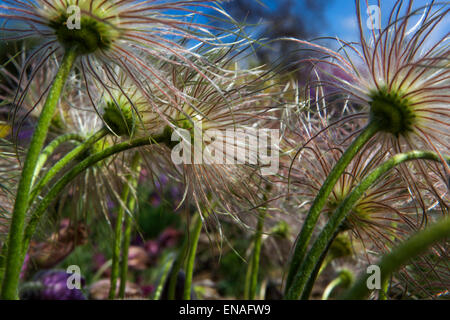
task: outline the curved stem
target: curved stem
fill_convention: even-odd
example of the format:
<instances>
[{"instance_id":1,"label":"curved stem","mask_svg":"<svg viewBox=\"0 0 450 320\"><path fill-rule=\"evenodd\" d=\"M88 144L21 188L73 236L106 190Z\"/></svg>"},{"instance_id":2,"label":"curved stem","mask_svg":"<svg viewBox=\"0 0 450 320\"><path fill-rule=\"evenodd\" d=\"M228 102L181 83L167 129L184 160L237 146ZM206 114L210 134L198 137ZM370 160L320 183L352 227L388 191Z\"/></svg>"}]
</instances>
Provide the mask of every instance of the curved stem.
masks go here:
<instances>
[{"instance_id":1,"label":"curved stem","mask_svg":"<svg viewBox=\"0 0 450 320\"><path fill-rule=\"evenodd\" d=\"M286 282L285 292L288 292L293 281L298 268L299 268L306 253L308 246L310 240L320 214L326 202L336 183L350 162L366 143L379 131L379 127L377 123L371 122L352 143L346 150L327 177L324 183L318 193L311 207L304 223L301 231L297 239Z\"/></svg>"},{"instance_id":2,"label":"curved stem","mask_svg":"<svg viewBox=\"0 0 450 320\"><path fill-rule=\"evenodd\" d=\"M300 299L303 300L308 300L310 296L317 278L318 278L321 273L328 263L328 261L325 261L328 254L329 250L333 243L333 242L338 234L339 233L336 233L329 242L319 258L314 269L311 274L308 281L305 286Z\"/></svg>"},{"instance_id":3,"label":"curved stem","mask_svg":"<svg viewBox=\"0 0 450 320\"><path fill-rule=\"evenodd\" d=\"M421 159L437 161L440 161L439 156L432 152L418 151L412 151L407 153L398 154L391 158L375 169L357 186L353 190L338 207L332 215L313 245L304 261L297 271L291 286L285 297L287 299L298 299L302 294L311 274L319 260L322 253L335 236L339 231L339 227L355 204L366 191L383 175L397 165L404 162Z\"/></svg>"},{"instance_id":4,"label":"curved stem","mask_svg":"<svg viewBox=\"0 0 450 320\"><path fill-rule=\"evenodd\" d=\"M325 289L323 294L322 296L322 300L328 300L329 297L334 289L340 285L341 285L342 281L343 281L341 277L339 275L338 277L329 283Z\"/></svg>"},{"instance_id":5,"label":"curved stem","mask_svg":"<svg viewBox=\"0 0 450 320\"><path fill-rule=\"evenodd\" d=\"M85 170L89 167L115 154L138 147L149 145L155 143L166 143L168 136L163 134L154 138L141 138L117 144L110 147L102 151L88 157L75 166L56 182L39 204L33 213L29 222L25 230L23 251L26 252L37 225L42 215L47 209L50 204L54 201L59 194L77 175ZM24 257L22 253L22 262Z\"/></svg>"},{"instance_id":6,"label":"curved stem","mask_svg":"<svg viewBox=\"0 0 450 320\"><path fill-rule=\"evenodd\" d=\"M7 244L7 252L4 276L1 295L1 299L18 299L18 290L19 277L23 261L21 253L25 220L33 177L38 159L46 138L50 124L65 84L77 56L77 53L73 50L66 50L65 54L42 109L37 125L32 137L24 164L21 177L19 184L10 227Z\"/></svg>"},{"instance_id":7,"label":"curved stem","mask_svg":"<svg viewBox=\"0 0 450 320\"><path fill-rule=\"evenodd\" d=\"M322 300L327 300L330 296L332 292L336 287L340 286L344 288L345 289L347 289L353 284L354 280L354 276L352 272L350 270L346 269L342 269L339 273L338 277L335 279L326 287L322 296Z\"/></svg>"},{"instance_id":8,"label":"curved stem","mask_svg":"<svg viewBox=\"0 0 450 320\"><path fill-rule=\"evenodd\" d=\"M33 184L40 171L50 155L51 155L58 146L67 141L72 140L83 142L67 154L50 168L34 187L32 190L28 201L30 206L31 206L36 197L50 180L60 172L67 164L97 141L109 133L107 129L101 129L86 140L81 136L77 134L68 134L60 136L51 142L40 154L35 170L32 183ZM2 279L5 260L2 255L0 258L0 279ZM4 243L0 252L6 252L6 243ZM22 253L24 257L27 250L27 245L24 246Z\"/></svg>"},{"instance_id":9,"label":"curved stem","mask_svg":"<svg viewBox=\"0 0 450 320\"><path fill-rule=\"evenodd\" d=\"M265 213L262 209L259 214L257 227L254 239L254 245L252 257L250 264L248 266L246 281L248 281L248 284L246 284L246 288L245 299L253 300L255 299L258 280L259 269L261 248L262 246L262 242L263 230L265 217Z\"/></svg>"},{"instance_id":10,"label":"curved stem","mask_svg":"<svg viewBox=\"0 0 450 320\"><path fill-rule=\"evenodd\" d=\"M169 257L163 265L163 268L159 283L156 288L154 293L153 300L160 300L168 276L170 275L171 267L173 264L175 259L176 259L174 255L170 255Z\"/></svg>"},{"instance_id":11,"label":"curved stem","mask_svg":"<svg viewBox=\"0 0 450 320\"><path fill-rule=\"evenodd\" d=\"M198 242L201 232L203 224L200 214L198 214L195 219L193 228L192 233L192 237L190 240L188 248L188 256L186 268L186 274L184 290L183 297L184 300L190 300L191 296L191 290L194 266Z\"/></svg>"},{"instance_id":12,"label":"curved stem","mask_svg":"<svg viewBox=\"0 0 450 320\"><path fill-rule=\"evenodd\" d=\"M84 140L82 136L78 134L74 133L69 133L60 136L56 138L49 144L44 148L40 155L35 168L33 177L32 184L33 185L36 178L48 159L50 155L52 155L56 149L57 148L63 143L73 140L73 141L84 142Z\"/></svg>"},{"instance_id":13,"label":"curved stem","mask_svg":"<svg viewBox=\"0 0 450 320\"><path fill-rule=\"evenodd\" d=\"M67 164L78 156L87 149L93 144L108 134L109 131L106 128L101 129L86 140L83 143L76 147L67 154L52 166L46 173L39 181L36 186L32 189L29 201L30 206L35 198L41 191L45 185L61 171ZM51 146L49 145L46 149Z\"/></svg>"},{"instance_id":14,"label":"curved stem","mask_svg":"<svg viewBox=\"0 0 450 320\"><path fill-rule=\"evenodd\" d=\"M401 244L383 257L378 265L381 271L381 283L385 283L391 274L399 269L410 260L426 251L432 245L440 241L450 237L450 217L445 217L436 223L415 234L409 239ZM352 300L365 298L370 294L367 284L367 280L370 275L364 274L344 296L343 298Z\"/></svg>"},{"instance_id":15,"label":"curved stem","mask_svg":"<svg viewBox=\"0 0 450 320\"><path fill-rule=\"evenodd\" d=\"M121 265L120 278L119 297L124 300L128 271L128 255L131 237L132 225L132 215L134 211L136 202L136 197L132 195L128 200L128 205L127 205L129 213L125 215L124 220L124 231L122 249L122 258ZM136 189L138 182L139 176L141 169L140 165L141 159L139 152L136 152L133 158L131 168L131 173L129 177L129 184L131 188Z\"/></svg>"}]
</instances>

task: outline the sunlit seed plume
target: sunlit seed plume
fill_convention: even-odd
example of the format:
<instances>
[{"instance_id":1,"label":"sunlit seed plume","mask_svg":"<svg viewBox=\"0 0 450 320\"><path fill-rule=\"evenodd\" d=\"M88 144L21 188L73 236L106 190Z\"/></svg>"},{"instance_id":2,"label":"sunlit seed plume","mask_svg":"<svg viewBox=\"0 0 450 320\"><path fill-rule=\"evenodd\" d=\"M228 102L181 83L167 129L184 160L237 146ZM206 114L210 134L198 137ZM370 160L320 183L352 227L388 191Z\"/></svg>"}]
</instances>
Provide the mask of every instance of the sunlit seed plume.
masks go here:
<instances>
[{"instance_id":1,"label":"sunlit seed plume","mask_svg":"<svg viewBox=\"0 0 450 320\"><path fill-rule=\"evenodd\" d=\"M346 113L339 123L363 117L379 124L381 132L376 136L379 142L383 144L384 149L399 152L416 149L424 149L436 152L440 155L443 163L439 166L416 161L416 171L425 177L427 169L439 173L445 181L450 172L448 165L444 160L444 156L448 155L449 145L449 127L450 107L448 61L450 53L448 49L448 33L439 34L438 30L448 18L449 11L448 4L434 2L424 7L414 9L412 1L396 1L392 8L386 25L383 29L367 28L365 11L360 1L356 1L360 38L358 43L352 43L339 39L340 50L334 51L315 43L291 39L321 52L328 57L321 60L313 59L318 80L311 85L319 87L322 94L319 100L323 101L339 95L345 105L354 105L356 112ZM404 172L411 177L411 173Z\"/></svg>"},{"instance_id":2,"label":"sunlit seed plume","mask_svg":"<svg viewBox=\"0 0 450 320\"><path fill-rule=\"evenodd\" d=\"M167 66L169 76L168 80L182 93L182 97L177 97L176 106L163 95L154 95L158 111L163 115L175 136L179 134L179 140L173 144L175 148L184 142L191 143L191 155L188 161L175 166L178 177L186 186L184 198L189 198L203 211L210 210L235 215L237 211L232 208L237 204L251 207L262 200L257 198L260 176L258 155L250 154L249 146L242 142L226 139L227 130L234 132L240 130L257 139L257 128L271 128L268 124L273 116L276 106L273 102L276 93L265 92L266 81L270 78L270 73L261 69L242 69L230 59L227 50L214 50L204 55L216 63L218 71L210 78L214 81L214 85L190 68L181 66ZM152 108L141 114L142 124L152 130L158 124L158 115ZM238 157L247 155L247 160L239 162ZM183 137L182 130L186 130L189 137ZM147 152L145 158L153 157L151 152ZM148 160L149 164L156 161ZM233 152L226 151L233 148ZM173 165L173 161L168 159Z\"/></svg>"},{"instance_id":3,"label":"sunlit seed plume","mask_svg":"<svg viewBox=\"0 0 450 320\"><path fill-rule=\"evenodd\" d=\"M235 40L227 39L225 29L202 24L199 17L207 15L209 20L212 16L208 13L214 12L219 16L222 22L229 21L229 30L236 38L240 28L220 7L216 2L211 0L163 1L126 0L122 1L100 0L66 0L60 1L34 0L8 1L0 3L0 16L4 21L1 28L4 38L13 40L34 38L39 40L38 44L30 54L22 72L32 64L35 69L43 68L55 53L59 60L64 51L73 50L77 52L78 56L76 67L87 88L91 87L91 82L95 82L98 87L106 87L102 79L107 79L117 87L121 85L115 81L123 73L139 90L144 82L152 83L154 88L169 99L180 94L167 79L167 75L159 69L161 62L177 65L183 65L194 70L207 80L210 76L204 71L205 65L213 66L192 49L202 44L225 47ZM143 95L150 103L151 96Z\"/></svg>"},{"instance_id":4,"label":"sunlit seed plume","mask_svg":"<svg viewBox=\"0 0 450 320\"><path fill-rule=\"evenodd\" d=\"M348 233L353 241L354 254L366 260L369 265L375 263L381 255L388 252L401 241L406 239L426 225L426 221L434 221L440 216L448 214L448 208L440 200L448 198L447 191L439 176L430 173L427 181L416 179L415 186L420 192L414 194L410 187L410 181L403 175L401 170L392 170L386 174L363 194L350 211L340 230L343 234ZM349 134L342 129L338 132L316 135L322 131L322 124L317 115L311 118L313 125L306 127L299 124L294 132L286 134L283 146L290 151L283 167L289 179L289 196L293 203L297 205L297 210L307 210L333 167L341 156L349 142L342 138ZM323 209L322 221L326 222L328 218L357 185L371 172L391 156L377 141L372 141L354 158L336 184ZM430 257L422 257L417 261L428 266L428 272L434 272ZM398 275L402 281L411 281L412 276L406 268ZM438 195L431 191L429 185L431 181L439 193ZM433 290L430 286L423 290L429 295ZM437 245L431 252L436 252ZM440 260L439 255L433 257ZM413 166L410 170L414 172Z\"/></svg>"}]
</instances>

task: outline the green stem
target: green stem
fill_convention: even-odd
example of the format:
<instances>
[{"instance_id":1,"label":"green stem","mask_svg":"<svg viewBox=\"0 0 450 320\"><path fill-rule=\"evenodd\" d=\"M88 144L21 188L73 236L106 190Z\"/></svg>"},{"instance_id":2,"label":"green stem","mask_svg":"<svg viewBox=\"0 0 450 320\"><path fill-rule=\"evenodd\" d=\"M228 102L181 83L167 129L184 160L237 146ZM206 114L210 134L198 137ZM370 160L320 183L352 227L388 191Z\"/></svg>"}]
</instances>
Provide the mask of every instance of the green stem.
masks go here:
<instances>
[{"instance_id":1,"label":"green stem","mask_svg":"<svg viewBox=\"0 0 450 320\"><path fill-rule=\"evenodd\" d=\"M318 260L316 265L309 278L308 282L307 282L303 291L300 299L303 300L308 300L310 296L317 278L318 278L321 273L323 270L332 259L332 257L330 261L326 261L326 258L328 255L329 250L334 240L338 234L337 232L330 241L327 246L322 253Z\"/></svg>"},{"instance_id":2,"label":"green stem","mask_svg":"<svg viewBox=\"0 0 450 320\"><path fill-rule=\"evenodd\" d=\"M244 294L244 300L249 300L250 287L251 285L252 280L253 260L253 250L251 258L248 263L247 268L245 279Z\"/></svg>"},{"instance_id":3,"label":"green stem","mask_svg":"<svg viewBox=\"0 0 450 320\"><path fill-rule=\"evenodd\" d=\"M66 50L65 54L41 112L36 128L32 137L24 164L21 177L19 184L10 227L7 243L7 252L4 277L2 286L1 299L18 299L18 291L19 277L23 261L22 258L23 236L25 220L33 177L38 159L46 138L51 121L54 114L68 76L76 59L77 55L74 50Z\"/></svg>"},{"instance_id":4,"label":"green stem","mask_svg":"<svg viewBox=\"0 0 450 320\"><path fill-rule=\"evenodd\" d=\"M47 184L53 178L71 161L74 159L93 144L108 134L109 130L105 129L101 129L86 140L81 144L76 147L67 154L52 166L40 180L34 188L32 189L29 202L30 206L36 197ZM50 147L49 145L46 149Z\"/></svg>"},{"instance_id":5,"label":"green stem","mask_svg":"<svg viewBox=\"0 0 450 320\"><path fill-rule=\"evenodd\" d=\"M131 238L132 224L132 215L134 211L136 203L136 197L132 195L129 197L127 206L129 211L129 213L125 215L124 220L124 231L122 249L122 257L120 278L119 297L124 300L128 271L128 255ZM132 160L131 170L131 174L129 177L129 185L135 190L138 184L139 174L141 170L140 166L141 158L139 152L136 152Z\"/></svg>"},{"instance_id":6,"label":"green stem","mask_svg":"<svg viewBox=\"0 0 450 320\"><path fill-rule=\"evenodd\" d=\"M381 289L379 293L379 300L388 300L388 297L389 283L388 279L384 279L386 280L382 283Z\"/></svg>"},{"instance_id":7,"label":"green stem","mask_svg":"<svg viewBox=\"0 0 450 320\"><path fill-rule=\"evenodd\" d=\"M49 144L45 147L41 153L37 162L33 177L32 185L34 185L34 182L43 167L48 159L61 144L71 140L80 142L84 142L84 140L82 136L78 134L74 133L70 133L59 136L55 139Z\"/></svg>"},{"instance_id":8,"label":"green stem","mask_svg":"<svg viewBox=\"0 0 450 320\"><path fill-rule=\"evenodd\" d=\"M291 286L284 298L292 300L298 299L301 296L304 289L309 280L309 277L316 266L323 252L339 231L340 226L347 216L350 211L363 194L383 175L397 165L407 161L422 159L427 160L440 161L439 156L432 152L418 151L413 151L406 153L398 154L391 158L375 169L357 186L353 190L338 207L331 217L313 245L303 263L298 269Z\"/></svg>"},{"instance_id":9,"label":"green stem","mask_svg":"<svg viewBox=\"0 0 450 320\"><path fill-rule=\"evenodd\" d=\"M257 227L254 240L254 245L251 263L249 264L248 269L249 276L245 279L250 282L246 286L248 291L246 295L245 299L251 300L255 299L258 280L259 269L261 248L262 246L262 242L263 230L265 217L265 213L262 209L259 214Z\"/></svg>"},{"instance_id":10,"label":"green stem","mask_svg":"<svg viewBox=\"0 0 450 320\"><path fill-rule=\"evenodd\" d=\"M96 133L86 140L84 141L83 137L77 134L68 134L60 136L51 142L41 153L36 166L32 186L34 181L48 158L60 144L70 140L74 140L84 142L81 144L71 151L56 163L49 169L32 190L29 199L29 206L31 206L36 197L50 180L62 170L68 163L98 140L105 136L109 132L105 129L101 129ZM2 279L3 275L5 260L2 255L0 257L0 279ZM27 250L27 245L24 245L22 253L24 257ZM2 248L2 253L6 251L6 242ZM29 233L25 230L25 234ZM28 226L24 228L27 230Z\"/></svg>"},{"instance_id":11,"label":"green stem","mask_svg":"<svg viewBox=\"0 0 450 320\"><path fill-rule=\"evenodd\" d=\"M116 289L117 281L119 274L119 270L120 248L122 239L123 217L125 210L125 205L126 205L130 190L130 187L128 183L126 183L123 188L121 197L121 201L119 209L117 214L114 234L113 247L112 261L111 270L110 280L109 299L111 300L116 297Z\"/></svg>"},{"instance_id":12,"label":"green stem","mask_svg":"<svg viewBox=\"0 0 450 320\"><path fill-rule=\"evenodd\" d=\"M168 300L175 300L176 296L176 287L178 278L178 274L182 266L187 254L188 248L188 236L186 236L183 242L182 246L178 255L174 263L170 274L168 288L168 292L167 296Z\"/></svg>"},{"instance_id":13,"label":"green stem","mask_svg":"<svg viewBox=\"0 0 450 320\"><path fill-rule=\"evenodd\" d=\"M198 241L200 236L203 224L200 214L198 214L195 218L194 224L192 232L192 237L190 238L188 256L186 268L186 274L184 290L183 297L184 300L190 300L191 296L191 290L193 275L196 253L198 245Z\"/></svg>"},{"instance_id":14,"label":"green stem","mask_svg":"<svg viewBox=\"0 0 450 320\"><path fill-rule=\"evenodd\" d=\"M88 157L75 166L56 182L39 204L32 215L25 231L23 248L27 249L30 241L35 231L37 225L42 215L47 209L50 204L54 201L59 194L77 175L93 165L115 154L138 147L149 145L155 143L167 143L168 136L164 134L153 138L140 138L114 145L102 151ZM22 260L23 262L24 255L22 255Z\"/></svg>"},{"instance_id":15,"label":"green stem","mask_svg":"<svg viewBox=\"0 0 450 320\"><path fill-rule=\"evenodd\" d=\"M427 250L431 246L439 241L444 240L450 237L450 217L445 217L436 223L415 234L383 257L378 265L381 271L381 283L387 281L391 274L400 269L405 264L412 259L418 256ZM351 300L362 299L366 298L370 292L367 285L369 274L364 274L344 296L343 298Z\"/></svg>"},{"instance_id":16,"label":"green stem","mask_svg":"<svg viewBox=\"0 0 450 320\"><path fill-rule=\"evenodd\" d=\"M172 253L163 265L163 268L159 283L155 291L155 293L153 297L153 300L160 300L167 278L170 274L171 268L174 262L175 258L175 257Z\"/></svg>"},{"instance_id":17,"label":"green stem","mask_svg":"<svg viewBox=\"0 0 450 320\"><path fill-rule=\"evenodd\" d=\"M326 287L322 296L322 300L328 300L332 292L336 287L340 286L344 288L344 289L348 289L353 283L354 282L354 278L353 274L350 270L346 269L342 269L339 273L338 277L334 280Z\"/></svg>"},{"instance_id":18,"label":"green stem","mask_svg":"<svg viewBox=\"0 0 450 320\"><path fill-rule=\"evenodd\" d=\"M322 296L322 300L328 300L328 299L332 292L335 288L342 284L342 278L339 276L328 284L324 291L323 295Z\"/></svg>"},{"instance_id":19,"label":"green stem","mask_svg":"<svg viewBox=\"0 0 450 320\"><path fill-rule=\"evenodd\" d=\"M316 197L310 209L297 240L293 255L291 261L286 283L285 292L288 292L293 281L298 268L299 268L306 253L308 245L321 212L326 202L336 183L350 162L366 143L379 131L379 127L377 123L371 122L352 143L346 150L327 177Z\"/></svg>"}]
</instances>

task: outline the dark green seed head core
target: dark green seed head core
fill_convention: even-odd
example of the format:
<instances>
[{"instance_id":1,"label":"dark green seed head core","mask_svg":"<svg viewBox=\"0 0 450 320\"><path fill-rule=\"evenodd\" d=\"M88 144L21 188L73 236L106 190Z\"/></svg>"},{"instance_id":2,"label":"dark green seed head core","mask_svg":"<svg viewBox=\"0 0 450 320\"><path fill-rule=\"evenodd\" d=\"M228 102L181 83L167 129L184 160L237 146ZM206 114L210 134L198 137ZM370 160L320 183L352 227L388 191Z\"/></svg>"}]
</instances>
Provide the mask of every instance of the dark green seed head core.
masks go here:
<instances>
[{"instance_id":1,"label":"dark green seed head core","mask_svg":"<svg viewBox=\"0 0 450 320\"><path fill-rule=\"evenodd\" d=\"M112 101L107 103L105 110L104 109L103 119L113 133L119 136L132 136L135 130L135 119L133 113L132 107L128 104L123 104L119 106L114 102Z\"/></svg>"},{"instance_id":2,"label":"dark green seed head core","mask_svg":"<svg viewBox=\"0 0 450 320\"><path fill-rule=\"evenodd\" d=\"M114 29L110 26L95 19L95 18L83 16L80 22L80 28L68 29L67 22L69 17L66 13L62 13L59 17L50 22L49 25L54 31L59 43L66 48L76 49L80 55L93 53L98 50L106 50L110 48L117 34Z\"/></svg>"},{"instance_id":3,"label":"dark green seed head core","mask_svg":"<svg viewBox=\"0 0 450 320\"><path fill-rule=\"evenodd\" d=\"M410 107L410 102L400 94L394 91L389 91L384 88L371 94L371 119L379 124L382 131L389 132L396 136L402 135L412 130L415 120L415 116Z\"/></svg>"}]
</instances>

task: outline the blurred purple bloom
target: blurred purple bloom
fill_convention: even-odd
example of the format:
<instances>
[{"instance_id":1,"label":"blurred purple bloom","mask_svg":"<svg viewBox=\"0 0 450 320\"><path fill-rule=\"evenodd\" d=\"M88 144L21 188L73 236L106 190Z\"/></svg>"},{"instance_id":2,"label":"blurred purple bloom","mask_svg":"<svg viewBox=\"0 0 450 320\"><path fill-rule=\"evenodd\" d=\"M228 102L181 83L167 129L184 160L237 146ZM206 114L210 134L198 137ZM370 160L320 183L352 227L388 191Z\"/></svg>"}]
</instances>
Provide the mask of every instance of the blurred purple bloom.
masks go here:
<instances>
[{"instance_id":1,"label":"blurred purple bloom","mask_svg":"<svg viewBox=\"0 0 450 320\"><path fill-rule=\"evenodd\" d=\"M18 134L18 137L19 141L24 142L30 140L34 132L34 128L31 128L27 127L25 128L21 128Z\"/></svg>"},{"instance_id":2,"label":"blurred purple bloom","mask_svg":"<svg viewBox=\"0 0 450 320\"><path fill-rule=\"evenodd\" d=\"M150 204L154 207L159 207L157 206L161 205L161 196L157 193L155 192L150 195L149 200Z\"/></svg>"},{"instance_id":3,"label":"blurred purple bloom","mask_svg":"<svg viewBox=\"0 0 450 320\"><path fill-rule=\"evenodd\" d=\"M150 240L145 243L145 249L149 257L151 262L154 262L157 258L160 252L160 246L158 242L153 240Z\"/></svg>"},{"instance_id":4,"label":"blurred purple bloom","mask_svg":"<svg viewBox=\"0 0 450 320\"><path fill-rule=\"evenodd\" d=\"M183 195L181 190L180 187L174 186L170 188L170 196L173 201L174 199L174 203L179 203L181 200Z\"/></svg>"},{"instance_id":5,"label":"blurred purple bloom","mask_svg":"<svg viewBox=\"0 0 450 320\"><path fill-rule=\"evenodd\" d=\"M180 236L180 232L174 228L168 227L161 234L158 238L158 242L160 246L164 248L171 247L175 246L177 243Z\"/></svg>"},{"instance_id":6,"label":"blurred purple bloom","mask_svg":"<svg viewBox=\"0 0 450 320\"><path fill-rule=\"evenodd\" d=\"M52 271L47 271L42 274L39 279L43 286L40 295L40 300L87 300L80 289L69 289L67 285L67 281L71 275L64 271L56 270L50 270ZM84 279L81 279L82 285L84 285Z\"/></svg>"},{"instance_id":7,"label":"blurred purple bloom","mask_svg":"<svg viewBox=\"0 0 450 320\"><path fill-rule=\"evenodd\" d=\"M163 174L161 174L155 182L155 186L160 192L166 186L169 180L167 176Z\"/></svg>"},{"instance_id":8,"label":"blurred purple bloom","mask_svg":"<svg viewBox=\"0 0 450 320\"><path fill-rule=\"evenodd\" d=\"M148 297L154 292L155 288L153 285L142 285L140 286L142 293L142 294L144 297Z\"/></svg>"}]
</instances>

